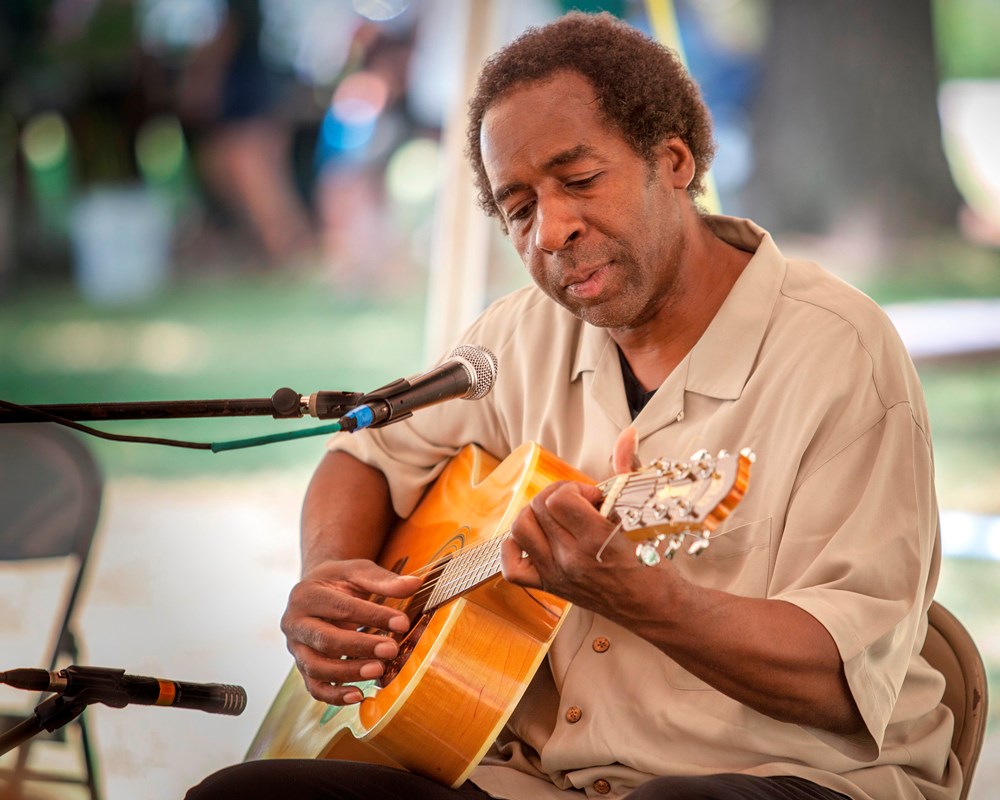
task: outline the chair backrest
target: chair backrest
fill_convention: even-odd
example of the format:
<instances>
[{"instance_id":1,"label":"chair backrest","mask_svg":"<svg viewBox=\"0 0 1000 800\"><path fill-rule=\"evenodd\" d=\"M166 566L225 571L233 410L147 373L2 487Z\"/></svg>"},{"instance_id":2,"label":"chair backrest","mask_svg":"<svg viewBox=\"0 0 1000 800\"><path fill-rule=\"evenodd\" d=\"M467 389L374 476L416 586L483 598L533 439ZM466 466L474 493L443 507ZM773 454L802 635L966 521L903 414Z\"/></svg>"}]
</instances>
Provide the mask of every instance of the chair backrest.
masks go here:
<instances>
[{"instance_id":1,"label":"chair backrest","mask_svg":"<svg viewBox=\"0 0 1000 800\"><path fill-rule=\"evenodd\" d=\"M102 490L101 474L92 456L76 435L64 427L49 423L0 424L0 560L21 560L76 555L83 559L89 551L100 510Z\"/></svg>"},{"instance_id":2,"label":"chair backrest","mask_svg":"<svg viewBox=\"0 0 1000 800\"><path fill-rule=\"evenodd\" d=\"M960 799L967 797L982 747L987 723L988 689L986 670L981 655L970 634L958 619L936 600L929 609L927 635L921 655L944 675L946 683L943 701L952 711L955 719L952 747L962 767L964 779Z\"/></svg>"},{"instance_id":3,"label":"chair backrest","mask_svg":"<svg viewBox=\"0 0 1000 800\"><path fill-rule=\"evenodd\" d=\"M50 669L54 668L58 655L68 647L67 636L71 636L71 619L82 584L100 512L103 489L102 475L91 453L78 436L68 429L51 423L0 424L0 561L21 561L72 557L75 561L75 570L63 600L61 617L55 621L50 651Z\"/></svg>"},{"instance_id":4,"label":"chair backrest","mask_svg":"<svg viewBox=\"0 0 1000 800\"><path fill-rule=\"evenodd\" d=\"M0 561L16 562L18 572L30 561L48 560L43 567L66 567L71 571L56 612L50 644L45 656L50 670L77 660L80 642L74 624L74 612L81 590L100 513L103 481L98 465L81 439L69 429L51 423L0 424ZM78 783L88 788L91 800L101 800L95 752L91 748L85 712L70 723L79 727L79 737L67 737L60 728L50 734L60 742L77 744L82 752L84 771L80 777L28 764L31 740L18 747L15 767L0 769L0 787L7 787L11 795L0 790L4 797L28 797L20 791L25 781L39 782ZM20 707L0 714L0 729L21 722L25 715ZM32 613L27 617L33 635L36 621ZM2 669L16 664L0 664Z\"/></svg>"}]
</instances>

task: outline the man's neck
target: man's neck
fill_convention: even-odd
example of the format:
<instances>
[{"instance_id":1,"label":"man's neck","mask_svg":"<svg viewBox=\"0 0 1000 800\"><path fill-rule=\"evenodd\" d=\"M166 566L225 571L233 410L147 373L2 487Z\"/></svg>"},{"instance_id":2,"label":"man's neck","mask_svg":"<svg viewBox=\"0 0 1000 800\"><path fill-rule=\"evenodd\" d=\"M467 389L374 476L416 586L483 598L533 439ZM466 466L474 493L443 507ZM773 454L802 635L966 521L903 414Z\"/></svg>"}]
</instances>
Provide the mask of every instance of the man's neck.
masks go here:
<instances>
[{"instance_id":1,"label":"man's neck","mask_svg":"<svg viewBox=\"0 0 1000 800\"><path fill-rule=\"evenodd\" d=\"M676 294L667 298L653 318L634 328L609 330L611 337L615 340L640 384L648 390L658 387L695 345L716 315L752 255L729 244L716 236L702 220L698 219L688 240L689 246L684 256L684 266Z\"/></svg>"}]
</instances>

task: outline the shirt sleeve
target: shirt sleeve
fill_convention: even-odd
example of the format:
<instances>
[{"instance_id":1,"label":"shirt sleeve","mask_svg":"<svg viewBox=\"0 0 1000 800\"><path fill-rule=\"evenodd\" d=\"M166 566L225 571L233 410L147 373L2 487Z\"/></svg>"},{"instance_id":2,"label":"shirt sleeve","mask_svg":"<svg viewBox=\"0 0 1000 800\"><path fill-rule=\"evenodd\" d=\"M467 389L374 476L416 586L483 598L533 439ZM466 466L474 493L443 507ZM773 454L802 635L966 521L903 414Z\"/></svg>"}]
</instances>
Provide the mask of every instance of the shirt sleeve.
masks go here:
<instances>
[{"instance_id":1,"label":"shirt sleeve","mask_svg":"<svg viewBox=\"0 0 1000 800\"><path fill-rule=\"evenodd\" d=\"M938 526L931 449L924 431L914 420L909 403L899 403L886 410L885 416L804 478L790 504L768 594L803 608L826 627L839 649L847 681L867 729L861 736L846 739L814 730L815 735L853 757L868 761L877 757L912 658L920 650L926 630L926 614L934 589L928 590L928 576L939 557Z\"/></svg>"},{"instance_id":2,"label":"shirt sleeve","mask_svg":"<svg viewBox=\"0 0 1000 800\"><path fill-rule=\"evenodd\" d=\"M448 401L419 410L411 418L380 428L335 434L327 443L328 450L346 452L383 473L387 479L394 509L399 516L406 517L413 511L428 485L440 474L447 462L467 444L474 443L501 459L510 452L511 446L498 407L496 389L484 398L474 401ZM488 347L499 357L509 338L498 320L504 315L491 307L463 335L459 341Z\"/></svg>"}]
</instances>

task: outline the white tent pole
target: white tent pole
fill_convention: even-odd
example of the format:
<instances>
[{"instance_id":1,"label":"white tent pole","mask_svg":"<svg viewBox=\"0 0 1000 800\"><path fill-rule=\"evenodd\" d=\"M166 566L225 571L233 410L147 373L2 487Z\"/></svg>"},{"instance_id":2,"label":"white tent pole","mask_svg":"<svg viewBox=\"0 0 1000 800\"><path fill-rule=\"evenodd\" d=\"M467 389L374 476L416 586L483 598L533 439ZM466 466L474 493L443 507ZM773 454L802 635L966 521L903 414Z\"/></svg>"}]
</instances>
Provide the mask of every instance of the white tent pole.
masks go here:
<instances>
[{"instance_id":1,"label":"white tent pole","mask_svg":"<svg viewBox=\"0 0 1000 800\"><path fill-rule=\"evenodd\" d=\"M482 60L492 52L499 4L494 0L476 0L472 2L455 4L456 14L461 9L465 16L464 52L460 61L461 79L443 128L442 166L443 176L431 244L424 346L425 358L429 361L441 356L485 306L490 243L490 221L478 207L471 169L465 156L466 110Z\"/></svg>"}]
</instances>

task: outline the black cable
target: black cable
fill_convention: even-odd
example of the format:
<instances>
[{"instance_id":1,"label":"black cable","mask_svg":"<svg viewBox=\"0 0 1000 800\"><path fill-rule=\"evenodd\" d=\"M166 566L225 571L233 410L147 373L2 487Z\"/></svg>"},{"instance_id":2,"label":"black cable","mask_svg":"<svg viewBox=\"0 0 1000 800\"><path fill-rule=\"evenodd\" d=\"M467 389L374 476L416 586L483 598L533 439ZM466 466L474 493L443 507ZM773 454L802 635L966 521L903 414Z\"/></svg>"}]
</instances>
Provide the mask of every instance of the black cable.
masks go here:
<instances>
[{"instance_id":1,"label":"black cable","mask_svg":"<svg viewBox=\"0 0 1000 800\"><path fill-rule=\"evenodd\" d=\"M30 406L24 406L0 399L0 407L24 412L96 437L112 441L153 444L191 449L212 450L212 444L208 443L150 437L113 434L89 427Z\"/></svg>"}]
</instances>

